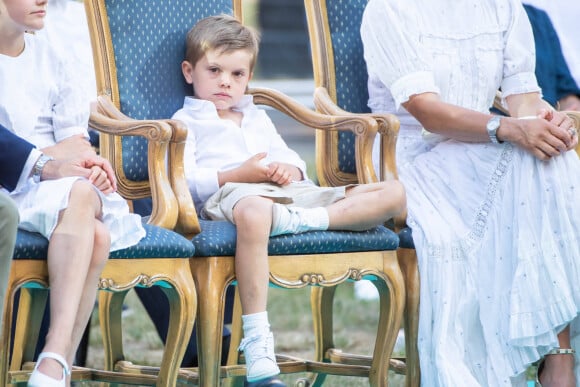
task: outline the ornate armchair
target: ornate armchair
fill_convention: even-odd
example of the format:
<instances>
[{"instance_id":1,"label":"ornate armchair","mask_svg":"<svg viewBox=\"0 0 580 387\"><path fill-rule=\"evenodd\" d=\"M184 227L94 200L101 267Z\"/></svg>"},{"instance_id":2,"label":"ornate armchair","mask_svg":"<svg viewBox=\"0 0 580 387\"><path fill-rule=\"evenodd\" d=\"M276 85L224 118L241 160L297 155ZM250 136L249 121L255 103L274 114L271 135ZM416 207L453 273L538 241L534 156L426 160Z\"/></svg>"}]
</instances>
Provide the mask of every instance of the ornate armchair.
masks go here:
<instances>
[{"instance_id":1,"label":"ornate armchair","mask_svg":"<svg viewBox=\"0 0 580 387\"><path fill-rule=\"evenodd\" d=\"M396 254L398 238L394 232L382 226L366 232L315 232L272 238L269 245L271 284L284 288L301 288L307 286L326 291L314 291L312 296L317 344L314 360L297 359L279 356L282 373L310 372L315 385L321 385L326 374L350 375L368 377L372 386L386 386L389 359L401 321L405 292ZM212 14L232 13L241 19L241 0L202 1L178 0L154 0L143 2L116 0L90 0L86 2L96 62L100 114L121 123L138 125L141 120L170 117L180 107L189 90L182 78L180 64L183 59L185 34L198 19ZM222 330L226 287L235 282L234 261L236 230L231 223L198 219L183 174L183 141L175 137L183 130L182 123L164 119L176 131L168 153L169 176L179 207L176 229L191 238L195 251L189 262L198 295L197 330L199 369L181 369L178 378L181 383L193 382L205 386L218 386L222 377L233 383L239 382L246 372L242 360L231 351L228 366L220 367ZM372 361L361 364L356 357L349 357L334 348L332 337L332 295L336 286L346 281L359 279L366 275L375 281L380 292L379 326ZM356 139L351 156L360 176L373 176L369 152L378 127L375 120L369 117L346 115L329 116L311 111L273 90L251 90L257 103L272 106L315 130L352 132ZM112 142L122 142L119 153L104 153L112 160L126 159L126 149L143 146L134 140L105 137L102 141L105 152ZM232 349L240 341L239 325L235 326L232 339ZM124 169L116 171L122 176L136 172Z\"/></svg>"},{"instance_id":2,"label":"ornate armchair","mask_svg":"<svg viewBox=\"0 0 580 387\"><path fill-rule=\"evenodd\" d=\"M318 87L314 102L319 111L329 114L361 113L371 116L368 108L367 75L360 32L360 28L363 12L368 0L343 1L339 0L304 0L310 38L315 86ZM392 226L399 231L400 242L397 252L399 263L405 279L406 297L404 320L406 351L406 367L394 367L394 371L407 373L406 381L408 386L419 386L420 375L417 345L419 290L419 278L416 255L410 230L405 225L404 216L396 220ZM358 174L349 159L340 157L337 153L330 153L324 149L352 149L354 138L350 133L328 132L317 132L316 137L317 155L330 155L336 159L329 161L338 167L319 172L322 184L343 184L352 181ZM371 115L378 123L381 143L380 180L397 178L395 159L395 144L399 124L397 118L391 115ZM375 175L363 177L370 179L375 179Z\"/></svg>"}]
</instances>

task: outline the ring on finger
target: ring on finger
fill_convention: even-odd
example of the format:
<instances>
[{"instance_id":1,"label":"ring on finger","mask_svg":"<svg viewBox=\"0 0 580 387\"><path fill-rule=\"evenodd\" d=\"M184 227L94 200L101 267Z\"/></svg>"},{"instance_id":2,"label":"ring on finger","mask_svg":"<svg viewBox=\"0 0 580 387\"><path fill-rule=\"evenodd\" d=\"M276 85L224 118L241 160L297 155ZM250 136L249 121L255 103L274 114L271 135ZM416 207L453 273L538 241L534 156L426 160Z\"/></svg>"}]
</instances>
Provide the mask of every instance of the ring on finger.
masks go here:
<instances>
[{"instance_id":1,"label":"ring on finger","mask_svg":"<svg viewBox=\"0 0 580 387\"><path fill-rule=\"evenodd\" d=\"M576 128L574 127L572 127L568 129L568 131L572 137L573 137L578 134L578 132Z\"/></svg>"}]
</instances>

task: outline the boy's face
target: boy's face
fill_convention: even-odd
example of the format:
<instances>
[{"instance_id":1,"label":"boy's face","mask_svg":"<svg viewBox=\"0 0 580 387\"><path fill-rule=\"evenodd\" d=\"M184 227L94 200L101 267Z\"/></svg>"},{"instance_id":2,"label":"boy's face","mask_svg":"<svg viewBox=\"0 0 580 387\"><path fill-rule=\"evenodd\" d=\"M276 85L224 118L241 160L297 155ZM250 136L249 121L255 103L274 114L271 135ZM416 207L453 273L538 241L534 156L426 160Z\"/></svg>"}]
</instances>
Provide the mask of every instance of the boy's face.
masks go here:
<instances>
[{"instance_id":1,"label":"boy's face","mask_svg":"<svg viewBox=\"0 0 580 387\"><path fill-rule=\"evenodd\" d=\"M44 26L44 19L46 15L47 0L0 0L0 20L2 24L14 26L13 28L23 32L24 31L34 31L42 29Z\"/></svg>"},{"instance_id":2,"label":"boy's face","mask_svg":"<svg viewBox=\"0 0 580 387\"><path fill-rule=\"evenodd\" d=\"M194 96L199 99L211 101L215 105L217 110L221 110L230 109L238 103L245 93L248 84L252 76L250 65L252 58L252 54L246 50L236 50L224 53L214 50L210 50L193 66L187 61L182 62L182 70L185 78L188 83L193 85L194 91Z\"/></svg>"}]
</instances>

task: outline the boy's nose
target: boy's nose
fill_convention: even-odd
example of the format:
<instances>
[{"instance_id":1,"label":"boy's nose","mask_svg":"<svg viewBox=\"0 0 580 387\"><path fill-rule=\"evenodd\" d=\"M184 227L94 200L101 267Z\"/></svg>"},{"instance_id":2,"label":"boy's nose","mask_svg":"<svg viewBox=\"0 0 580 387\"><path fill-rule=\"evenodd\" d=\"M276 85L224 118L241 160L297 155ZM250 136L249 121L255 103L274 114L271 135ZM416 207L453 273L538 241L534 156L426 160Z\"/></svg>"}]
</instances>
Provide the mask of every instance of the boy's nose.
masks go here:
<instances>
[{"instance_id":1,"label":"boy's nose","mask_svg":"<svg viewBox=\"0 0 580 387\"><path fill-rule=\"evenodd\" d=\"M230 77L228 75L224 74L223 74L221 78L221 82L222 86L229 87L230 85Z\"/></svg>"}]
</instances>

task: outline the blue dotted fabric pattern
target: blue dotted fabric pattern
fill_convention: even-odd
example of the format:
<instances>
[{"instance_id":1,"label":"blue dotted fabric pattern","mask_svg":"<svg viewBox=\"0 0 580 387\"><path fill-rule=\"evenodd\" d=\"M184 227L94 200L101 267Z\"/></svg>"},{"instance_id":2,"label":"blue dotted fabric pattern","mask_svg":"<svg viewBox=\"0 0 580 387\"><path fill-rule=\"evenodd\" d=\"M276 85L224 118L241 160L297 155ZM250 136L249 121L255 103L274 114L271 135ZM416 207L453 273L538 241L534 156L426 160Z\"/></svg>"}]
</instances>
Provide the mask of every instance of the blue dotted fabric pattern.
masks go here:
<instances>
[{"instance_id":1,"label":"blue dotted fabric pattern","mask_svg":"<svg viewBox=\"0 0 580 387\"><path fill-rule=\"evenodd\" d=\"M195 250L191 242L177 233L163 228L145 224L144 227L147 234L138 244L130 247L110 253L110 259L152 258L189 258L194 255ZM37 233L19 230L17 236L14 259L28 259L45 260L48 252L48 241L44 237Z\"/></svg>"},{"instance_id":2,"label":"blue dotted fabric pattern","mask_svg":"<svg viewBox=\"0 0 580 387\"><path fill-rule=\"evenodd\" d=\"M186 32L200 19L207 16L224 13L232 14L231 0L218 0L210 2L198 2L190 0L149 0L145 1L107 0L106 6L109 17L110 30L114 48L121 105L121 111L130 117L137 119L155 119L170 118L175 111L182 107L184 96L192 93L191 87L184 82L181 70L181 63L184 58ZM147 162L147 142L141 137L125 137L123 141L123 162L125 175L131 180L144 181L148 179Z\"/></svg>"},{"instance_id":3,"label":"blue dotted fabric pattern","mask_svg":"<svg viewBox=\"0 0 580 387\"><path fill-rule=\"evenodd\" d=\"M269 255L288 255L334 253L345 252L394 250L398 247L399 241L397 234L387 228L380 226L364 232L336 231L314 231L292 235L283 235L270 238L268 249ZM192 242L195 247L195 257L220 256L234 256L236 244L236 227L228 221L216 221L200 220L202 232L193 238Z\"/></svg>"},{"instance_id":4,"label":"blue dotted fabric pattern","mask_svg":"<svg viewBox=\"0 0 580 387\"><path fill-rule=\"evenodd\" d=\"M367 105L368 100L366 64L364 60L362 42L360 36L360 28L363 12L368 0L327 0L327 7L329 24L334 55L337 97L337 105L347 111L357 113L366 113L370 111ZM356 173L356 168L354 154L354 135L350 133L339 133L339 170L348 173Z\"/></svg>"}]
</instances>

